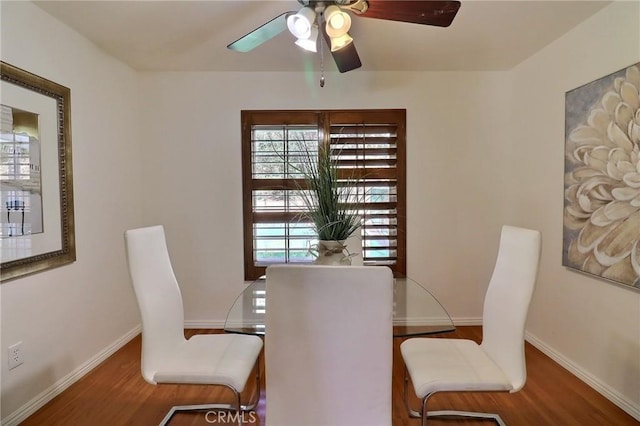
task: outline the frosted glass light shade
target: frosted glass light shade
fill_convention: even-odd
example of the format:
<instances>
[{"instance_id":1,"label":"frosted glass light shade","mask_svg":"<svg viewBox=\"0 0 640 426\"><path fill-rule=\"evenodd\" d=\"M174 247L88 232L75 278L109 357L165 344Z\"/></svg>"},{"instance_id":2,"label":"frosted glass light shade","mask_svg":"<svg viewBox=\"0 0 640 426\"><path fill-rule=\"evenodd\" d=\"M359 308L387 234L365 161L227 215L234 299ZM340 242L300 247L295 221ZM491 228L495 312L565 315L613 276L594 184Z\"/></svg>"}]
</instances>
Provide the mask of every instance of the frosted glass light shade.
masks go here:
<instances>
[{"instance_id":1,"label":"frosted glass light shade","mask_svg":"<svg viewBox=\"0 0 640 426\"><path fill-rule=\"evenodd\" d=\"M311 30L315 20L316 14L314 10L308 7L304 7L295 14L287 17L287 26L290 32L297 38L307 39L310 36Z\"/></svg>"},{"instance_id":2,"label":"frosted glass light shade","mask_svg":"<svg viewBox=\"0 0 640 426\"><path fill-rule=\"evenodd\" d=\"M310 36L307 38L298 38L295 44L299 46L308 51L317 52L317 39L319 31L318 32L318 27L314 25L310 31Z\"/></svg>"},{"instance_id":3,"label":"frosted glass light shade","mask_svg":"<svg viewBox=\"0 0 640 426\"><path fill-rule=\"evenodd\" d=\"M326 32L331 37L340 37L346 34L349 30L351 26L351 18L349 14L342 11L339 7L332 5L325 9L324 13L324 17L326 24Z\"/></svg>"}]
</instances>

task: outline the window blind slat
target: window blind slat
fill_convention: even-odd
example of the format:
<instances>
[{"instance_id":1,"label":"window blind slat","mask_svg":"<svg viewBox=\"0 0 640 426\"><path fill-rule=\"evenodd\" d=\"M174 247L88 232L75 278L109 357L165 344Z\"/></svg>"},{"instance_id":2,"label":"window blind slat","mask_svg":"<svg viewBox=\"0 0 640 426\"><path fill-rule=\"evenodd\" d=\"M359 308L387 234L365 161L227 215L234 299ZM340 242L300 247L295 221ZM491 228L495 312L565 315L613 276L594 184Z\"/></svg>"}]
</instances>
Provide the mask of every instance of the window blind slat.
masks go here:
<instances>
[{"instance_id":1,"label":"window blind slat","mask_svg":"<svg viewBox=\"0 0 640 426\"><path fill-rule=\"evenodd\" d=\"M367 169L358 169L354 171L341 171L339 177L343 179L350 178L356 178L365 181L374 180L395 179L398 173L396 168L369 168Z\"/></svg>"},{"instance_id":2,"label":"window blind slat","mask_svg":"<svg viewBox=\"0 0 640 426\"><path fill-rule=\"evenodd\" d=\"M373 157L385 156L392 157L394 160L397 153L397 149L393 146L381 146L383 147L368 148L364 149L360 147L356 148L348 147L336 149L338 153L342 156L351 156L364 155L365 152L367 156L375 156Z\"/></svg>"}]
</instances>

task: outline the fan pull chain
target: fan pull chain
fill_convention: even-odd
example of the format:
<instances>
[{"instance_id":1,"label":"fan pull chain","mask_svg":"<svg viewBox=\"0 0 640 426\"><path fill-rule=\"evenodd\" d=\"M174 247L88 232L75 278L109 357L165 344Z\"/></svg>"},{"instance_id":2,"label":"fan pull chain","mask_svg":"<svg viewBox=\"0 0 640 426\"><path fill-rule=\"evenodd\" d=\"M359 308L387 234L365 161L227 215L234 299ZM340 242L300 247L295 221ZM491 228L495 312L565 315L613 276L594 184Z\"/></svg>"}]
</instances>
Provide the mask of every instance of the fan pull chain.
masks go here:
<instances>
[{"instance_id":1,"label":"fan pull chain","mask_svg":"<svg viewBox=\"0 0 640 426\"><path fill-rule=\"evenodd\" d=\"M324 73L324 62L323 57L324 59L324 54L323 37L321 36L319 37L320 41L320 57L321 55L320 71L321 75L319 84L321 88L324 87L325 82Z\"/></svg>"}]
</instances>

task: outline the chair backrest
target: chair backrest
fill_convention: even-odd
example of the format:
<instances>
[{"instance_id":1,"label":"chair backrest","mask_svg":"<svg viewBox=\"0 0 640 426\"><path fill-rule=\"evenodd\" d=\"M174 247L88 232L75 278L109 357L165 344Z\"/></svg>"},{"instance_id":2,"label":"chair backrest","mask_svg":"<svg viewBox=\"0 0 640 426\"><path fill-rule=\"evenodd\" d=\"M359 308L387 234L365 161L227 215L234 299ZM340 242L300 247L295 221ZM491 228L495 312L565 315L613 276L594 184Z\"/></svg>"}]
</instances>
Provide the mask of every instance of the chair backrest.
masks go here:
<instances>
[{"instance_id":1,"label":"chair backrest","mask_svg":"<svg viewBox=\"0 0 640 426\"><path fill-rule=\"evenodd\" d=\"M513 385L512 392L520 390L526 382L526 368L524 350L524 336L526 319L536 280L541 248L541 235L539 231L503 225L496 263L485 297L483 313L483 336L482 347L503 370Z\"/></svg>"},{"instance_id":2,"label":"chair backrest","mask_svg":"<svg viewBox=\"0 0 640 426\"><path fill-rule=\"evenodd\" d=\"M163 226L153 226L125 231L125 237L130 277L137 300L142 322L142 374L146 381L155 384L154 376L158 363L162 357L170 353L181 343L185 341L184 332L184 315L181 293L172 268L166 244Z\"/></svg>"},{"instance_id":3,"label":"chair backrest","mask_svg":"<svg viewBox=\"0 0 640 426\"><path fill-rule=\"evenodd\" d=\"M393 277L389 268L365 266L313 266L280 265L267 267L267 300L265 350L267 403L266 410L266 425L283 426L337 425L354 426L391 426Z\"/></svg>"}]
</instances>

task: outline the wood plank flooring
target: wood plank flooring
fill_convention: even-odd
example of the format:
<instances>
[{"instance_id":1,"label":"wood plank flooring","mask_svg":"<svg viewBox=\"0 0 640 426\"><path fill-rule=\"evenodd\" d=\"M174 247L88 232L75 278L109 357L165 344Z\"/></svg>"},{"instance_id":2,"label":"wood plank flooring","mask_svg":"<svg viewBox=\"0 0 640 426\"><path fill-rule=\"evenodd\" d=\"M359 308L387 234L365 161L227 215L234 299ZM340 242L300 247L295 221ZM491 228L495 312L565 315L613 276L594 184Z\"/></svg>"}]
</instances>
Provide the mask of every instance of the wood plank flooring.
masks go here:
<instances>
[{"instance_id":1,"label":"wood plank flooring","mask_svg":"<svg viewBox=\"0 0 640 426\"><path fill-rule=\"evenodd\" d=\"M158 425L171 406L181 404L197 404L232 400L230 392L217 387L205 386L170 385L152 386L143 380L140 373L140 352L141 340L139 335L83 378L23 422L23 426L43 425L80 426ZM524 389L516 394L498 393L475 393L441 394L433 396L429 405L429 409L457 409L490 412L498 412L508 426L593 426L613 426L640 425L637 421L528 343L526 349L528 380ZM403 381L404 369L399 351L400 339L394 339L393 402L393 426L420 426L419 420L408 418L403 403ZM224 418L215 416L205 417L205 412L176 414L169 425L174 426L225 424ZM263 381L261 398L255 414L244 415L245 425L265 424L265 393ZM481 340L481 327L459 327L457 331L443 336ZM485 421L453 421L433 419L428 422L432 426L449 425L492 425ZM220 332L215 330L186 330L186 335ZM413 403L416 408L418 402L414 398ZM299 388L304 391L304 383Z\"/></svg>"}]
</instances>

